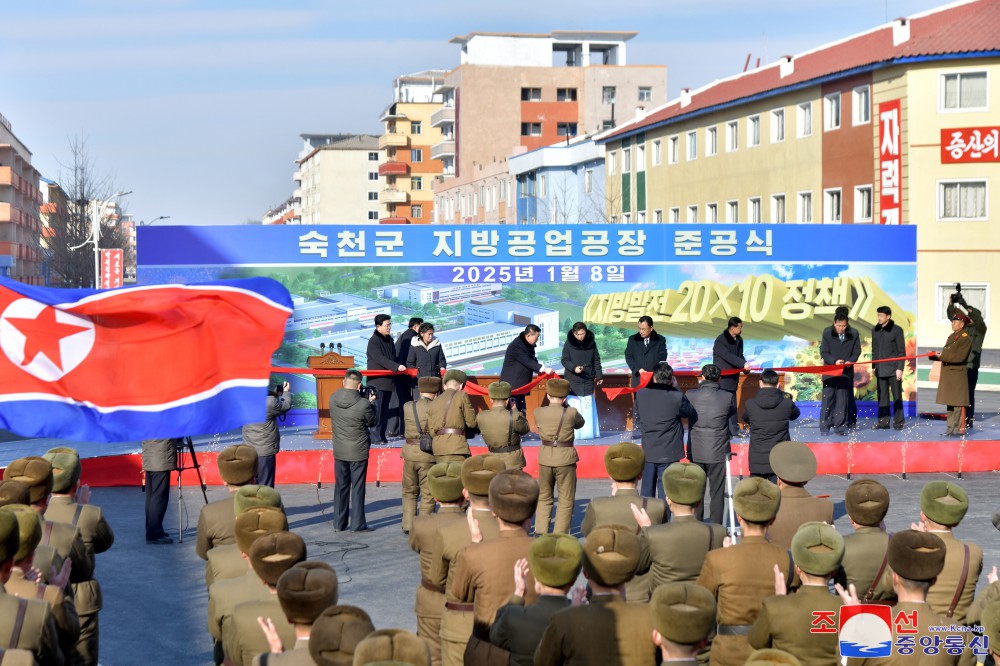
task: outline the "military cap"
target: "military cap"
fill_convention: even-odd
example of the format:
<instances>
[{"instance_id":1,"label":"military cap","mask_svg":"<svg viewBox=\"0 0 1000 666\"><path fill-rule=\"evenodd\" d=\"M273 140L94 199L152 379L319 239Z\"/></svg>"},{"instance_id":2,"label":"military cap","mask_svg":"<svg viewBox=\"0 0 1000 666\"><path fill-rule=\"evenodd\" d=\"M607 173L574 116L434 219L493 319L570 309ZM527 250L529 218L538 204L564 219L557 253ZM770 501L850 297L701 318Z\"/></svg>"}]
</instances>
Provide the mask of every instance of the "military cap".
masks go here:
<instances>
[{"instance_id":1,"label":"military cap","mask_svg":"<svg viewBox=\"0 0 1000 666\"><path fill-rule=\"evenodd\" d=\"M307 553L305 543L301 537L291 532L285 531L276 531L261 536L253 541L248 553L250 564L256 574L269 586L276 586L280 577L294 565L305 560Z\"/></svg>"},{"instance_id":2,"label":"military cap","mask_svg":"<svg viewBox=\"0 0 1000 666\"><path fill-rule=\"evenodd\" d=\"M236 544L240 552L248 554L251 546L258 537L275 532L287 530L288 526L287 519L283 511L278 507L252 507L236 516L234 532Z\"/></svg>"},{"instance_id":3,"label":"military cap","mask_svg":"<svg viewBox=\"0 0 1000 666\"><path fill-rule=\"evenodd\" d=\"M946 526L954 526L960 523L967 511L969 506L968 497L964 489L954 483L943 481L933 481L926 484L921 491L921 510L926 517L936 523Z\"/></svg>"},{"instance_id":4,"label":"military cap","mask_svg":"<svg viewBox=\"0 0 1000 666\"><path fill-rule=\"evenodd\" d=\"M316 561L301 561L285 571L277 580L277 595L282 608L289 623L303 625L312 625L318 616L327 608L335 604L338 599L338 578L333 568L324 562Z\"/></svg>"},{"instance_id":5,"label":"military cap","mask_svg":"<svg viewBox=\"0 0 1000 666\"><path fill-rule=\"evenodd\" d=\"M888 553L888 564L895 573L904 578L916 581L930 581L937 577L943 568L946 552L946 546L942 539L933 533L910 530L903 530L892 535L889 542Z\"/></svg>"},{"instance_id":6,"label":"military cap","mask_svg":"<svg viewBox=\"0 0 1000 666\"><path fill-rule=\"evenodd\" d=\"M980 621L989 644L994 651L1000 650L1000 600L995 600L987 604L983 609Z\"/></svg>"},{"instance_id":7,"label":"military cap","mask_svg":"<svg viewBox=\"0 0 1000 666\"><path fill-rule=\"evenodd\" d=\"M506 400L511 397L512 389L511 385L507 382L501 381L489 383L488 392L490 398L494 400Z\"/></svg>"},{"instance_id":8,"label":"military cap","mask_svg":"<svg viewBox=\"0 0 1000 666\"><path fill-rule=\"evenodd\" d=\"M358 607L346 605L338 605L326 608L315 621L310 632L309 651L312 658L318 666L351 666L357 645L375 629L371 619L365 611Z\"/></svg>"},{"instance_id":9,"label":"military cap","mask_svg":"<svg viewBox=\"0 0 1000 666\"><path fill-rule=\"evenodd\" d=\"M587 537L583 547L583 569L586 576L600 585L607 587L616 587L632 579L639 562L640 544L635 528L617 524L597 526Z\"/></svg>"},{"instance_id":10,"label":"military cap","mask_svg":"<svg viewBox=\"0 0 1000 666\"><path fill-rule=\"evenodd\" d=\"M791 548L794 563L807 574L819 576L824 576L833 572L839 567L844 554L845 546L843 538L832 525L822 522L811 521L802 524L798 529L792 539Z\"/></svg>"},{"instance_id":11,"label":"military cap","mask_svg":"<svg viewBox=\"0 0 1000 666\"><path fill-rule=\"evenodd\" d=\"M673 463L663 472L662 481L665 495L673 502L686 505L694 505L701 501L704 497L707 479L705 471L697 465L692 463Z\"/></svg>"},{"instance_id":12,"label":"military cap","mask_svg":"<svg viewBox=\"0 0 1000 666\"><path fill-rule=\"evenodd\" d=\"M687 645L696 644L705 639L715 627L717 610L714 596L705 588L692 582L673 582L661 585L654 590L650 603L650 607L654 629L666 639L676 643Z\"/></svg>"},{"instance_id":13,"label":"military cap","mask_svg":"<svg viewBox=\"0 0 1000 666\"><path fill-rule=\"evenodd\" d=\"M568 396L570 391L570 385L568 381L558 378L548 379L546 383L546 392L549 396L557 398L564 398Z\"/></svg>"},{"instance_id":14,"label":"military cap","mask_svg":"<svg viewBox=\"0 0 1000 666\"><path fill-rule=\"evenodd\" d=\"M217 464L221 478L227 484L233 486L242 486L254 480L257 471L258 455L255 449L251 446L242 444L225 447L218 455Z\"/></svg>"},{"instance_id":15,"label":"military cap","mask_svg":"<svg viewBox=\"0 0 1000 666\"><path fill-rule=\"evenodd\" d=\"M767 648L754 651L749 657L743 666L802 666L801 662L792 654L783 650L772 648Z\"/></svg>"},{"instance_id":16,"label":"military cap","mask_svg":"<svg viewBox=\"0 0 1000 666\"><path fill-rule=\"evenodd\" d=\"M781 493L777 486L768 480L760 477L749 477L739 481L733 491L733 503L735 512L741 517L750 522L763 523L772 520L777 513L781 500Z\"/></svg>"},{"instance_id":17,"label":"military cap","mask_svg":"<svg viewBox=\"0 0 1000 666\"><path fill-rule=\"evenodd\" d=\"M252 484L243 486L236 491L234 498L234 504L235 514L238 515L253 507L264 506L278 508L283 508L279 492L268 486Z\"/></svg>"},{"instance_id":18,"label":"military cap","mask_svg":"<svg viewBox=\"0 0 1000 666\"><path fill-rule=\"evenodd\" d=\"M490 484L496 474L506 469L506 464L501 457L490 454L480 454L466 459L462 464L461 480L464 487L471 495L482 497L488 497Z\"/></svg>"},{"instance_id":19,"label":"military cap","mask_svg":"<svg viewBox=\"0 0 1000 666\"><path fill-rule=\"evenodd\" d=\"M421 393L431 393L436 394L441 392L442 386L442 379L439 377L420 377L418 380L418 391Z\"/></svg>"},{"instance_id":20,"label":"military cap","mask_svg":"<svg viewBox=\"0 0 1000 666\"><path fill-rule=\"evenodd\" d=\"M887 488L877 481L872 479L857 479L850 484L845 493L845 503L847 513L855 523L865 526L875 526L879 525L887 513L890 503L890 498Z\"/></svg>"},{"instance_id":21,"label":"military cap","mask_svg":"<svg viewBox=\"0 0 1000 666\"><path fill-rule=\"evenodd\" d=\"M14 513L5 508L0 510L0 564L14 560L19 549L20 537L20 531L19 522Z\"/></svg>"},{"instance_id":22,"label":"military cap","mask_svg":"<svg viewBox=\"0 0 1000 666\"><path fill-rule=\"evenodd\" d=\"M491 509L498 518L509 523L521 523L533 516L537 506L539 494L539 486L537 481L531 476L521 470L512 469L498 472L491 481L489 487L489 501Z\"/></svg>"},{"instance_id":23,"label":"military cap","mask_svg":"<svg viewBox=\"0 0 1000 666\"><path fill-rule=\"evenodd\" d=\"M398 664L412 666L430 666L431 658L428 644L424 640L409 632L399 629L386 629L372 632L357 646L354 656L354 666L385 666L389 664Z\"/></svg>"},{"instance_id":24,"label":"military cap","mask_svg":"<svg viewBox=\"0 0 1000 666\"><path fill-rule=\"evenodd\" d=\"M79 482L82 470L79 455L75 450L67 447L57 447L46 452L42 457L52 465L53 479L53 486L52 491L58 493L65 493Z\"/></svg>"},{"instance_id":25,"label":"military cap","mask_svg":"<svg viewBox=\"0 0 1000 666\"><path fill-rule=\"evenodd\" d=\"M52 465L42 457L36 456L30 456L14 460L9 464L4 473L4 479L23 482L29 488L30 504L35 504L40 502L50 495L53 485Z\"/></svg>"},{"instance_id":26,"label":"military cap","mask_svg":"<svg viewBox=\"0 0 1000 666\"><path fill-rule=\"evenodd\" d=\"M455 381L464 385L467 380L467 376L465 372L455 369L447 370L443 377L443 384L447 384L450 381Z\"/></svg>"},{"instance_id":27,"label":"military cap","mask_svg":"<svg viewBox=\"0 0 1000 666\"><path fill-rule=\"evenodd\" d=\"M779 443L772 448L769 455L769 462L777 477L785 481L793 483L803 483L807 482L816 476L817 468L817 460L815 454L805 444L795 441L787 441Z\"/></svg>"},{"instance_id":28,"label":"military cap","mask_svg":"<svg viewBox=\"0 0 1000 666\"><path fill-rule=\"evenodd\" d=\"M610 478L619 482L631 482L638 478L642 472L645 460L644 451L640 446L630 442L622 442L609 446L606 450L604 457L604 464Z\"/></svg>"},{"instance_id":29,"label":"military cap","mask_svg":"<svg viewBox=\"0 0 1000 666\"><path fill-rule=\"evenodd\" d=\"M444 462L435 464L428 472L428 484L432 495L438 502L455 502L462 498L462 464L457 462Z\"/></svg>"},{"instance_id":30,"label":"military cap","mask_svg":"<svg viewBox=\"0 0 1000 666\"><path fill-rule=\"evenodd\" d=\"M4 507L3 510L12 513L17 520L19 528L19 546L14 557L15 562L23 560L34 552L42 538L43 522L42 516L31 507L23 504L12 504Z\"/></svg>"},{"instance_id":31,"label":"military cap","mask_svg":"<svg viewBox=\"0 0 1000 666\"><path fill-rule=\"evenodd\" d=\"M996 529L1000 530L1000 510L996 510L992 515L992 523ZM0 490L0 498L2 498L2 490Z\"/></svg>"},{"instance_id":32,"label":"military cap","mask_svg":"<svg viewBox=\"0 0 1000 666\"><path fill-rule=\"evenodd\" d=\"M966 324L972 323L971 318L964 314L956 310L951 317L950 320L954 321L956 320L961 321Z\"/></svg>"},{"instance_id":33,"label":"military cap","mask_svg":"<svg viewBox=\"0 0 1000 666\"><path fill-rule=\"evenodd\" d=\"M30 504L30 491L27 485L19 481L9 480L0 480L0 507L12 504Z\"/></svg>"},{"instance_id":34,"label":"military cap","mask_svg":"<svg viewBox=\"0 0 1000 666\"><path fill-rule=\"evenodd\" d=\"M573 583L579 575L582 565L582 547L575 537L559 533L539 535L531 544L528 556L529 567L534 578L544 585L556 588L564 587Z\"/></svg>"}]
</instances>

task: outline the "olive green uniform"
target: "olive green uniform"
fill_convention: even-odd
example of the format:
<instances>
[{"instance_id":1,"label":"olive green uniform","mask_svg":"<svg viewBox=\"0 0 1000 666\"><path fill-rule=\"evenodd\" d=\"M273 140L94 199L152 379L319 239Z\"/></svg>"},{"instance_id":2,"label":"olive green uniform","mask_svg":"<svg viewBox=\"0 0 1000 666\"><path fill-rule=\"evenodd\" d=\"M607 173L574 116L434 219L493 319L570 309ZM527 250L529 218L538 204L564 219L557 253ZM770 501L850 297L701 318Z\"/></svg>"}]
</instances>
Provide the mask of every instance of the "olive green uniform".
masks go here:
<instances>
[{"instance_id":1,"label":"olive green uniform","mask_svg":"<svg viewBox=\"0 0 1000 666\"><path fill-rule=\"evenodd\" d=\"M25 599L37 599L47 602L51 610L58 636L59 646L69 662L73 662L76 651L76 645L80 635L80 622L72 596L55 586L38 583L25 578L24 571L16 567L12 569L10 577L5 586L7 593Z\"/></svg>"},{"instance_id":2,"label":"olive green uniform","mask_svg":"<svg viewBox=\"0 0 1000 666\"><path fill-rule=\"evenodd\" d=\"M917 612L917 633L913 635L915 639L914 653L910 655L901 655L896 652L895 645L891 656L878 658L848 658L848 666L905 666L918 664L922 666L938 666L960 664L961 656L948 655L945 650L941 649L938 655L929 655L923 654L920 644L920 638L937 636L943 638L941 632L930 632L927 627L936 626L946 626L952 623L940 616L926 603L916 602L898 602L892 609L893 617L900 613L909 614ZM966 653L971 656L971 652Z\"/></svg>"},{"instance_id":3,"label":"olive green uniform","mask_svg":"<svg viewBox=\"0 0 1000 666\"><path fill-rule=\"evenodd\" d=\"M658 662L658 650L652 642L652 618L648 605L630 603L618 594L593 595L588 605L567 608L552 615L535 654L535 666L606 666L612 664L619 666L652 666Z\"/></svg>"},{"instance_id":4,"label":"olive green uniform","mask_svg":"<svg viewBox=\"0 0 1000 666\"><path fill-rule=\"evenodd\" d=\"M889 579L885 585L886 578L884 572L889 570L887 561L889 534L877 527L861 526L853 533L844 537L845 553L841 565L846 575L848 585L853 584L860 599L864 600L881 567L883 574L872 592L871 601L887 601L896 598Z\"/></svg>"},{"instance_id":5,"label":"olive green uniform","mask_svg":"<svg viewBox=\"0 0 1000 666\"><path fill-rule=\"evenodd\" d=\"M204 560L208 560L208 552L216 547L235 543L235 509L234 504L235 492L229 492L227 497L205 505L201 510L197 527L196 546L196 554Z\"/></svg>"},{"instance_id":6,"label":"olive green uniform","mask_svg":"<svg viewBox=\"0 0 1000 666\"><path fill-rule=\"evenodd\" d=\"M425 639L431 649L432 666L440 666L441 662L440 629L445 600L444 588L432 583L430 570L435 536L439 528L452 522L465 521L466 517L459 507L452 506L443 506L435 513L422 514L414 520L409 537L410 546L420 557L421 583L417 590L414 609L417 623L417 635Z\"/></svg>"},{"instance_id":7,"label":"olive green uniform","mask_svg":"<svg viewBox=\"0 0 1000 666\"><path fill-rule=\"evenodd\" d=\"M405 426L405 442L401 450L400 456L403 460L402 491L402 528L404 532L410 532L414 517L417 513L417 497L420 497L420 516L430 515L433 511L435 503L428 484L428 472L435 463L434 454L422 451L419 446L419 441L421 430L425 433L429 432L428 417L428 410L433 401L422 397L415 401L406 403L403 408L403 414ZM419 420L419 429L415 416L414 409Z\"/></svg>"},{"instance_id":8,"label":"olive green uniform","mask_svg":"<svg viewBox=\"0 0 1000 666\"><path fill-rule=\"evenodd\" d=\"M294 646L281 653L264 653L254 658L251 666L315 666L315 662L312 657L309 651L309 643L307 639L297 639Z\"/></svg>"},{"instance_id":9,"label":"olive green uniform","mask_svg":"<svg viewBox=\"0 0 1000 666\"><path fill-rule=\"evenodd\" d=\"M695 582L702 571L703 564L708 553L723 546L723 541L726 535L725 529L720 525L701 522L694 515L679 515L672 518L671 522L642 529L640 533L640 558L637 572L649 572L649 594L662 584L673 582Z\"/></svg>"},{"instance_id":10,"label":"olive green uniform","mask_svg":"<svg viewBox=\"0 0 1000 666\"><path fill-rule=\"evenodd\" d=\"M585 426L585 420L575 408L558 405L548 405L534 409L533 413L537 429L542 442L538 455L539 468L538 477L540 491L535 521L535 532L540 534L549 533L553 502L553 488L558 501L553 529L554 533L570 533L577 480L576 467L579 457L574 446L575 430Z\"/></svg>"},{"instance_id":11,"label":"olive green uniform","mask_svg":"<svg viewBox=\"0 0 1000 666\"><path fill-rule=\"evenodd\" d=\"M239 604L249 601L261 600L269 598L270 592L254 571L250 571L244 576L216 581L209 589L208 598L208 631L215 641L220 642L235 609Z\"/></svg>"},{"instance_id":12,"label":"olive green uniform","mask_svg":"<svg viewBox=\"0 0 1000 666\"><path fill-rule=\"evenodd\" d=\"M206 587L210 588L213 583L221 580L243 576L251 569L249 563L241 557L240 552L235 543L229 545L216 547L209 551L206 566Z\"/></svg>"},{"instance_id":13,"label":"olive green uniform","mask_svg":"<svg viewBox=\"0 0 1000 666\"><path fill-rule=\"evenodd\" d=\"M33 599L21 599L11 594L7 594L5 588L0 584L0 649L18 648L30 651L38 663L48 666L62 666L68 662L59 646L58 635L50 607L46 602ZM16 618L20 615L23 617L20 629L15 638L14 631Z\"/></svg>"},{"instance_id":14,"label":"olive green uniform","mask_svg":"<svg viewBox=\"0 0 1000 666\"><path fill-rule=\"evenodd\" d=\"M972 349L972 338L964 328L949 336L937 359L941 362L940 376L936 400L938 404L946 405L948 409L947 434L965 433L965 409L969 403L968 371L967 366Z\"/></svg>"},{"instance_id":15,"label":"olive green uniform","mask_svg":"<svg viewBox=\"0 0 1000 666\"><path fill-rule=\"evenodd\" d=\"M231 619L223 632L223 642L226 658L238 666L250 666L257 655L269 652L270 647L266 638L257 621L257 617L270 618L283 644L290 645L296 642L294 628L287 620L276 594L271 594L265 599L243 602L234 608Z\"/></svg>"},{"instance_id":16,"label":"olive green uniform","mask_svg":"<svg viewBox=\"0 0 1000 666\"><path fill-rule=\"evenodd\" d=\"M931 531L943 540L946 546L946 553L944 567L934 583L927 592L927 603L948 623L963 624L974 598L976 586L983 567L983 550L976 544L957 540L951 531ZM965 580L952 616L947 618L947 612L958 590L965 561L965 549L968 545L969 559Z\"/></svg>"},{"instance_id":17,"label":"olive green uniform","mask_svg":"<svg viewBox=\"0 0 1000 666\"><path fill-rule=\"evenodd\" d=\"M527 465L521 445L521 436L530 432L529 424L523 413L516 409L507 409L504 404L492 406L489 410L482 411L477 416L478 427L481 435L491 454L496 455L503 459L508 469L522 469Z\"/></svg>"},{"instance_id":18,"label":"olive green uniform","mask_svg":"<svg viewBox=\"0 0 1000 666\"><path fill-rule=\"evenodd\" d=\"M749 634L749 643L754 649L773 648L793 653L804 666L826 666L839 663L839 641L837 633L810 633L814 611L831 611L838 614L843 602L838 595L831 594L827 586L808 585L802 587L794 594L767 597L763 602L761 610Z\"/></svg>"},{"instance_id":19,"label":"olive green uniform","mask_svg":"<svg viewBox=\"0 0 1000 666\"><path fill-rule=\"evenodd\" d=\"M823 522L833 524L833 504L827 499L814 497L805 488L796 486L787 486L781 489L781 502L773 523L768 529L767 536L772 543L786 549L790 548L792 539L799 527L806 522Z\"/></svg>"},{"instance_id":20,"label":"olive green uniform","mask_svg":"<svg viewBox=\"0 0 1000 666\"><path fill-rule=\"evenodd\" d=\"M532 605L526 605L523 597L513 595L497 613L496 618L490 629L490 642L495 645L510 652L511 666L534 666L534 654L551 619L554 614L570 606L570 600L564 595L541 595Z\"/></svg>"},{"instance_id":21,"label":"olive green uniform","mask_svg":"<svg viewBox=\"0 0 1000 666\"><path fill-rule=\"evenodd\" d=\"M464 390L447 389L432 402L428 409L428 425L433 437L433 452L436 462L461 461L472 455L466 437L466 431L477 427L477 418L468 396Z\"/></svg>"}]
</instances>

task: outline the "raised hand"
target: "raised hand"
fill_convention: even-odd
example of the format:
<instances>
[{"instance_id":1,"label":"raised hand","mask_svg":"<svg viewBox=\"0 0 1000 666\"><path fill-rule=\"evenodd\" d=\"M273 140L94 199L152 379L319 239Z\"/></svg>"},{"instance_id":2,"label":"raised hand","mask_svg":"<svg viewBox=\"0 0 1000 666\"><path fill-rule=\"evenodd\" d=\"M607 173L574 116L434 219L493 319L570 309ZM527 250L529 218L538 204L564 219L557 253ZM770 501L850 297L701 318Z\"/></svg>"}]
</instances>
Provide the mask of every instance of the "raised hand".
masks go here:
<instances>
[{"instance_id":1,"label":"raised hand","mask_svg":"<svg viewBox=\"0 0 1000 666\"><path fill-rule=\"evenodd\" d=\"M774 578L775 595L781 595L779 596L787 595L787 589L784 575L782 573L778 564L774 564L774 572L775 580Z\"/></svg>"},{"instance_id":2,"label":"raised hand","mask_svg":"<svg viewBox=\"0 0 1000 666\"><path fill-rule=\"evenodd\" d=\"M633 504L629 504L633 515L637 523L640 527L650 527L652 523L646 510Z\"/></svg>"},{"instance_id":3,"label":"raised hand","mask_svg":"<svg viewBox=\"0 0 1000 666\"><path fill-rule=\"evenodd\" d=\"M267 640L271 652L276 653L282 653L284 650L283 644L280 638L273 622L270 617L266 618L258 616L257 621Z\"/></svg>"},{"instance_id":4,"label":"raised hand","mask_svg":"<svg viewBox=\"0 0 1000 666\"><path fill-rule=\"evenodd\" d=\"M521 597L525 597L527 577L529 570L529 565L527 559L523 558L517 560L514 566L514 579L515 587L514 594Z\"/></svg>"},{"instance_id":5,"label":"raised hand","mask_svg":"<svg viewBox=\"0 0 1000 666\"><path fill-rule=\"evenodd\" d=\"M467 519L472 543L480 543L483 539L483 537L478 520L474 517L472 508L470 507L467 511Z\"/></svg>"}]
</instances>

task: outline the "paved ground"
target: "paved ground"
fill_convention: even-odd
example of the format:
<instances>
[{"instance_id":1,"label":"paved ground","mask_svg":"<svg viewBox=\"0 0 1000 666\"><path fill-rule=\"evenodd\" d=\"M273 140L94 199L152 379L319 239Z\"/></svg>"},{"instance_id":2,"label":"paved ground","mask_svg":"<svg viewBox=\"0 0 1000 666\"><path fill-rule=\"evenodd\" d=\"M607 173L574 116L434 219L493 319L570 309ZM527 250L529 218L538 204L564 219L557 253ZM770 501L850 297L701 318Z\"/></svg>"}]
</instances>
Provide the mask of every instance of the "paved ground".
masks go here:
<instances>
[{"instance_id":1,"label":"paved ground","mask_svg":"<svg viewBox=\"0 0 1000 666\"><path fill-rule=\"evenodd\" d=\"M98 574L103 586L105 610L101 614L102 636L101 662L106 666L124 666L141 662L149 665L210 664L210 643L205 625L207 600L203 580L203 563L194 552L194 528L202 501L198 489L184 488L184 542L166 546L146 546L143 536L143 494L138 488L96 489L93 501L103 506L118 538L112 550L98 557ZM368 521L377 531L345 538L333 532L330 522L332 488L300 485L279 487L288 510L291 528L307 540L310 558L324 560L335 567L340 578L341 602L363 606L371 615L378 628L399 627L414 631L413 596L419 583L417 558L409 549L400 528L400 490L398 484L370 485L368 489ZM969 492L973 505L964 523L957 529L958 537L976 540L984 549L987 566L1000 564L1000 534L993 528L989 516L999 505L996 474L974 474L957 481ZM919 516L919 491L925 481L939 478L957 480L950 475L910 475L907 480L889 476L877 478L888 486L892 494L892 507L887 523L890 532L904 529ZM850 528L845 516L842 498L847 479L832 476L815 479L809 486L817 494L829 494L836 505L836 525L844 534ZM579 486L574 524L579 525L588 498L608 493L607 481L582 481ZM165 526L176 538L178 531L177 501L172 502ZM222 497L222 489L209 489L209 500Z\"/></svg>"}]
</instances>

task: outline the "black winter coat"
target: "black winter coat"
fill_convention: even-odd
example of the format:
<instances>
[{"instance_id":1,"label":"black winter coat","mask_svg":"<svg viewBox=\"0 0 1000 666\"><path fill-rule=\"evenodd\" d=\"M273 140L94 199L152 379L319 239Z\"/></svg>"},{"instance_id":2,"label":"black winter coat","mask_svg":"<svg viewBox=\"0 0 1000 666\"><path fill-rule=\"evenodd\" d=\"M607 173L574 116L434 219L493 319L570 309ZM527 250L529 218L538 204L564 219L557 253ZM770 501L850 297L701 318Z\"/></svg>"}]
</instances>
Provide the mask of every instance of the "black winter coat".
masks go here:
<instances>
[{"instance_id":1,"label":"black winter coat","mask_svg":"<svg viewBox=\"0 0 1000 666\"><path fill-rule=\"evenodd\" d=\"M823 331L821 342L820 353L824 364L831 365L840 360L854 362L859 359L861 351L860 337L857 331L849 327L845 331L845 338L842 343L834 327L830 326ZM846 366L840 376L824 376L823 385L839 388L853 388L853 379L854 375L853 366Z\"/></svg>"},{"instance_id":2,"label":"black winter coat","mask_svg":"<svg viewBox=\"0 0 1000 666\"><path fill-rule=\"evenodd\" d=\"M744 345L742 336L738 335L734 338L726 328L715 340L713 348L713 363L722 370L733 369L743 369L746 363L744 355ZM720 388L734 393L737 389L739 384L739 375L723 375L719 382Z\"/></svg>"},{"instance_id":3,"label":"black winter coat","mask_svg":"<svg viewBox=\"0 0 1000 666\"><path fill-rule=\"evenodd\" d=\"M411 344L418 335L412 328L409 328L401 334L395 343L396 357L398 364L406 365Z\"/></svg>"},{"instance_id":4,"label":"black winter coat","mask_svg":"<svg viewBox=\"0 0 1000 666\"><path fill-rule=\"evenodd\" d=\"M671 385L651 383L636 393L636 405L641 415L642 441L646 462L655 463L671 463L680 461L685 455L683 444L684 429L681 419L688 418L690 426L696 422L697 414L692 405L681 391Z\"/></svg>"},{"instance_id":5,"label":"black winter coat","mask_svg":"<svg viewBox=\"0 0 1000 666\"><path fill-rule=\"evenodd\" d=\"M339 461L352 462L362 461L368 458L371 442L369 429L376 424L376 415L374 407L370 401L359 394L355 389L341 388L331 395L329 404L331 421L333 450L335 459Z\"/></svg>"},{"instance_id":6,"label":"black winter coat","mask_svg":"<svg viewBox=\"0 0 1000 666\"><path fill-rule=\"evenodd\" d=\"M447 368L447 361L440 341L433 337L429 346L424 344L421 338L416 337L409 346L409 350L405 365L409 368L417 368L419 377L441 377L441 370Z\"/></svg>"},{"instance_id":7,"label":"black winter coat","mask_svg":"<svg viewBox=\"0 0 1000 666\"><path fill-rule=\"evenodd\" d=\"M583 341L578 341L571 331L567 334L567 338L563 348L561 362L565 370L564 377L569 383L573 395L580 396L588 396L595 393L595 381L603 378L603 372L599 352L596 346L595 339L592 331L588 330ZM583 366L583 371L578 374L573 371L578 366Z\"/></svg>"},{"instance_id":8,"label":"black winter coat","mask_svg":"<svg viewBox=\"0 0 1000 666\"><path fill-rule=\"evenodd\" d=\"M369 341L367 348L367 370L398 370L400 363L396 361L396 351L392 339L375 331ZM367 384L381 391L395 391L395 377L367 377Z\"/></svg>"},{"instance_id":9,"label":"black winter coat","mask_svg":"<svg viewBox=\"0 0 1000 666\"><path fill-rule=\"evenodd\" d=\"M637 333L628 338L625 351L625 360L632 373L631 386L637 386L640 380L639 370L652 371L658 362L666 361L668 352L665 337L659 334L654 330L650 334L648 346L642 337Z\"/></svg>"},{"instance_id":10,"label":"black winter coat","mask_svg":"<svg viewBox=\"0 0 1000 666\"><path fill-rule=\"evenodd\" d=\"M749 455L748 459L750 473L773 474L769 459L770 450L778 443L790 440L789 422L798 418L801 412L789 395L776 388L762 387L759 392L744 404L743 421L749 424L750 434Z\"/></svg>"},{"instance_id":11,"label":"black winter coat","mask_svg":"<svg viewBox=\"0 0 1000 666\"><path fill-rule=\"evenodd\" d=\"M872 360L901 357L905 355L905 340L903 332L900 326L890 319L885 326L878 324L872 328ZM904 370L905 360L886 363L873 363L874 374L878 377L894 377L897 370Z\"/></svg>"},{"instance_id":12,"label":"black winter coat","mask_svg":"<svg viewBox=\"0 0 1000 666\"><path fill-rule=\"evenodd\" d=\"M730 452L729 417L736 412L731 394L720 389L719 383L704 381L699 388L688 391L685 395L698 415L695 424L690 424L688 449L691 461L699 463L717 463L726 461L726 457Z\"/></svg>"},{"instance_id":13,"label":"black winter coat","mask_svg":"<svg viewBox=\"0 0 1000 666\"><path fill-rule=\"evenodd\" d=\"M513 390L530 383L535 374L539 372L542 366L536 358L535 345L528 344L522 331L509 345L505 354L500 376L500 380L509 383Z\"/></svg>"}]
</instances>

